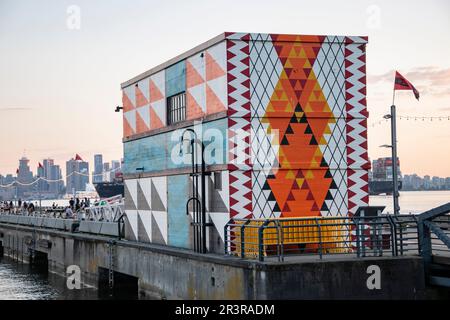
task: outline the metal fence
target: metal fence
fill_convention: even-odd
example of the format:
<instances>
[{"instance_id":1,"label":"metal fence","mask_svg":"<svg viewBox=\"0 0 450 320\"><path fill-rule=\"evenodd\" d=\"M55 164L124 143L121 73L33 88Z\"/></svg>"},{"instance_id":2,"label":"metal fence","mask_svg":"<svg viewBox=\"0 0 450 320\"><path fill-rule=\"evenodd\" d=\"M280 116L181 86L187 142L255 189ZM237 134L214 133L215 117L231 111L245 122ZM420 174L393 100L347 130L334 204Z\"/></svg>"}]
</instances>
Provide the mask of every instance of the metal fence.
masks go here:
<instances>
[{"instance_id":1,"label":"metal fence","mask_svg":"<svg viewBox=\"0 0 450 320\"><path fill-rule=\"evenodd\" d=\"M272 258L283 262L285 257L314 255L322 258L327 255L352 255L359 257L379 256L388 255L393 256L411 253L416 254L420 253L417 219L414 215L401 216L353 217L316 217L294 218L260 219L232 219L225 225L225 254L247 258L259 259L261 261Z\"/></svg>"},{"instance_id":2,"label":"metal fence","mask_svg":"<svg viewBox=\"0 0 450 320\"><path fill-rule=\"evenodd\" d=\"M22 208L0 208L0 214L34 217L54 218L61 219L70 219L83 220L107 222L116 222L125 214L123 197L119 195L109 198L100 200L93 203L90 207L82 208L74 212L73 216L67 217L66 211L66 207L37 207L32 211Z\"/></svg>"}]
</instances>

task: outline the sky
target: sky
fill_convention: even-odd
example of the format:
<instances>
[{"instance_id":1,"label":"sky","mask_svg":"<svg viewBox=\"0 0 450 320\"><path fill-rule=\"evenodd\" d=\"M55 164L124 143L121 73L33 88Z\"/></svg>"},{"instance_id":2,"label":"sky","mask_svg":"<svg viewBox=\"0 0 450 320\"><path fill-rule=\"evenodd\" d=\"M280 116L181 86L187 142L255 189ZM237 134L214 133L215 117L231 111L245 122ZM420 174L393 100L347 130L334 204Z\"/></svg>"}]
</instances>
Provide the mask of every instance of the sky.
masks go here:
<instances>
[{"instance_id":1,"label":"sky","mask_svg":"<svg viewBox=\"0 0 450 320\"><path fill-rule=\"evenodd\" d=\"M81 1L23 0L0 0L0 174L15 173L19 158L26 154L34 171L41 160L50 157L65 170L65 162L77 153L92 166L94 153L102 153L105 161L123 158L121 113L114 113L114 107L121 104L121 83L225 31L275 33L337 35L369 35L367 50L367 83L369 154L371 159L390 155L390 149L378 147L390 143L390 125L382 119L392 105L392 91L394 70L398 70L417 87L421 94L419 103L410 91L398 92L396 96L397 114L405 116L398 120L398 153L403 174L450 176L450 95L450 2L446 0L414 1L372 1L350 0L343 1L257 0L124 1L112 0ZM441 115L445 120L412 120L418 116L436 117Z\"/></svg>"}]
</instances>

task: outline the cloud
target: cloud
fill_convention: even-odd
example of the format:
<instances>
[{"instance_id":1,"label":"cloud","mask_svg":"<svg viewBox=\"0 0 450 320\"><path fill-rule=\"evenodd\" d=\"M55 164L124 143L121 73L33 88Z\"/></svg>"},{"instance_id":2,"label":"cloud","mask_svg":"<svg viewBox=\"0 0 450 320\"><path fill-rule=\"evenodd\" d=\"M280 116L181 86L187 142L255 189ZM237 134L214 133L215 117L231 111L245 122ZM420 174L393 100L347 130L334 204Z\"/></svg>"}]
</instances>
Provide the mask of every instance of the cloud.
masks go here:
<instances>
[{"instance_id":1,"label":"cloud","mask_svg":"<svg viewBox=\"0 0 450 320\"><path fill-rule=\"evenodd\" d=\"M450 95L450 68L440 68L436 66L424 66L411 69L410 71L399 71L424 95ZM383 74L375 75L368 75L368 80L369 84L374 85L381 83L389 82L393 83L395 70L391 70Z\"/></svg>"},{"instance_id":2,"label":"cloud","mask_svg":"<svg viewBox=\"0 0 450 320\"><path fill-rule=\"evenodd\" d=\"M26 107L0 107L0 111L24 111L31 110L34 108Z\"/></svg>"}]
</instances>

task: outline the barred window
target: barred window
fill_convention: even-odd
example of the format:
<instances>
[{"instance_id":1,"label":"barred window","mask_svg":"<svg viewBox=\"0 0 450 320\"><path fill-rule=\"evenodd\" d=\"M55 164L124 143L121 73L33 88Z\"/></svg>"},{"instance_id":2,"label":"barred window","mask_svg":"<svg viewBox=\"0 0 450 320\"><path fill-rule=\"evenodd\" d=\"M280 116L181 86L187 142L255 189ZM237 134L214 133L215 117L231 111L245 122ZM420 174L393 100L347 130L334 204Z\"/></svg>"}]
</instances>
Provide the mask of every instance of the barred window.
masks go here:
<instances>
[{"instance_id":1,"label":"barred window","mask_svg":"<svg viewBox=\"0 0 450 320\"><path fill-rule=\"evenodd\" d=\"M186 103L185 92L167 98L167 106L168 110L167 114L168 120L167 118L168 125L169 125L182 121L186 119Z\"/></svg>"}]
</instances>

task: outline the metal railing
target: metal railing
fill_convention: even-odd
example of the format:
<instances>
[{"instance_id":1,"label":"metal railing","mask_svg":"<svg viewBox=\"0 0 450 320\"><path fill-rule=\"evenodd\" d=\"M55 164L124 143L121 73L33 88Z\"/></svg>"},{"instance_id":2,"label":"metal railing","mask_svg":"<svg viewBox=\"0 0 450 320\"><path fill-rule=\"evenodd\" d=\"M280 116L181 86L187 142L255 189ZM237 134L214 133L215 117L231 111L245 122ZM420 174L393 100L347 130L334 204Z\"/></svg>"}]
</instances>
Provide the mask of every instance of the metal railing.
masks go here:
<instances>
[{"instance_id":1,"label":"metal railing","mask_svg":"<svg viewBox=\"0 0 450 320\"><path fill-rule=\"evenodd\" d=\"M124 214L124 203L121 195L97 201L90 206L91 207L82 208L74 212L72 217L66 217L65 207L38 207L33 210L35 211L30 211L23 208L0 208L0 214L9 215L52 218L84 220L108 222L117 222L119 218Z\"/></svg>"},{"instance_id":2,"label":"metal railing","mask_svg":"<svg viewBox=\"0 0 450 320\"><path fill-rule=\"evenodd\" d=\"M124 208L124 204L123 199L120 195L119 197L116 196L111 198L105 199L98 203L96 203L92 206L85 209L86 220L100 221L109 222L117 222L121 216L125 213Z\"/></svg>"},{"instance_id":3,"label":"metal railing","mask_svg":"<svg viewBox=\"0 0 450 320\"><path fill-rule=\"evenodd\" d=\"M427 280L430 284L448 287L450 287L450 270L448 266L450 259L450 203L448 203L430 210L423 213L418 216L419 239L421 248L421 253L424 263ZM438 264L436 260L446 261L443 267ZM437 269L442 269L439 271L435 270Z\"/></svg>"},{"instance_id":4,"label":"metal railing","mask_svg":"<svg viewBox=\"0 0 450 320\"><path fill-rule=\"evenodd\" d=\"M393 256L411 253L419 254L420 250L419 243L417 218L411 215L402 216L352 217L315 217L264 219L232 219L225 225L225 254L238 256L242 258L251 258L261 260L273 258L283 262L285 257L300 256L317 256L321 259L325 256L354 255L356 257L364 257L389 255Z\"/></svg>"}]
</instances>

